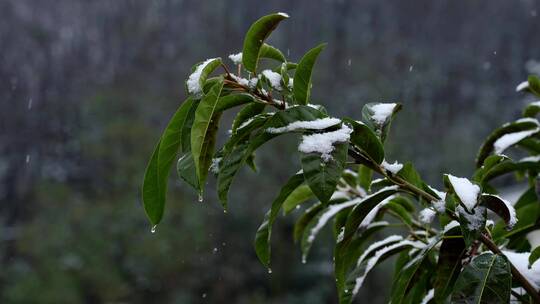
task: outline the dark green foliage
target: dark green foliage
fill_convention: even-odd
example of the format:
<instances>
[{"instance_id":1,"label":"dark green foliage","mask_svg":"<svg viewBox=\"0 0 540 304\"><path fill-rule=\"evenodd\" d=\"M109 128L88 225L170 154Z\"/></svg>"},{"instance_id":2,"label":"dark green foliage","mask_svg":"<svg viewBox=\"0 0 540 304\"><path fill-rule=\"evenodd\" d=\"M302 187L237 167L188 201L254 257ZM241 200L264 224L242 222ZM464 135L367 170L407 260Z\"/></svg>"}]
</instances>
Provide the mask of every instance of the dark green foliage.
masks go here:
<instances>
[{"instance_id":1,"label":"dark green foliage","mask_svg":"<svg viewBox=\"0 0 540 304\"><path fill-rule=\"evenodd\" d=\"M193 92L174 116L158 143L149 163L143 186L144 206L153 225L158 223L163 214L168 171L179 150L183 151L177 166L181 178L202 194L210 170L217 175L217 194L225 209L233 179L245 164L255 169L254 154L263 144L283 134L297 134L300 139L298 158L302 169L289 179L273 202L256 234L255 251L262 264L269 268L270 262L272 227L282 208L286 215L299 208L293 233L294 241L299 242L304 262L318 234L329 223L333 227L336 286L340 303L351 303L369 272L386 259L399 254L390 297L391 303L445 303L450 300L468 303L505 303L509 301L511 282L523 287L533 298L539 297L529 284L518 276L512 277L510 263L497 246L505 244L510 249L527 250L526 234L539 228L540 211L535 184L540 168L538 134L537 108L531 104L524 112L525 118L504 125L489 136L478 152L477 169L471 180L443 175L446 193L437 190L427 184L411 162L391 164L385 162L384 145L393 119L402 106L398 103L366 103L361 112L362 122L358 120L359 113L352 113L352 118L337 119L329 116L322 106L313 104L310 94L315 63L324 48L324 44L307 52L298 64L290 63L280 50L263 42L287 15L280 13L263 17L254 23L247 33L244 43L242 62L236 69L229 68L218 59L206 61L206 67L195 66L189 80L198 84L203 92ZM510 173L528 178L529 189L514 206L496 195L498 190L491 183L493 179ZM220 114L237 106L241 106L231 126L230 136L220 149L215 149ZM400 233L366 246L375 234L389 227L397 227ZM505 149L516 148L533 155L518 161L501 154ZM269 58L268 64L276 64L259 75L257 70L260 58ZM500 139L509 140L507 135L522 131L531 131L506 145L501 144ZM529 80L529 92L540 92L537 77ZM534 264L540 255L537 247L530 255L529 262ZM495 225L486 225L487 220L498 220L486 211L492 211L501 218ZM220 65L225 69L216 77L209 77ZM241 79L241 71L257 79Z\"/></svg>"}]
</instances>

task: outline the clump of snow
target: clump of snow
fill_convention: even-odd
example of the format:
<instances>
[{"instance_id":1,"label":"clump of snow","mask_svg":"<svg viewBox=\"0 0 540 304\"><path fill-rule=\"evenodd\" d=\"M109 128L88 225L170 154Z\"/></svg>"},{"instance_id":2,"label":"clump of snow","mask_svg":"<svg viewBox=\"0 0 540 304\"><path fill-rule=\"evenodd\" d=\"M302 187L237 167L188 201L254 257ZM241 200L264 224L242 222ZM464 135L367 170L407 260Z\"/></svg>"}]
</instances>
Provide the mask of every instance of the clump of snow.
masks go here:
<instances>
[{"instance_id":1,"label":"clump of snow","mask_svg":"<svg viewBox=\"0 0 540 304\"><path fill-rule=\"evenodd\" d=\"M323 118L310 121L296 121L287 125L283 127L275 128L267 128L265 132L276 134L295 131L296 130L306 129L313 130L322 130L341 123L341 119L326 117L328 118Z\"/></svg>"},{"instance_id":2,"label":"clump of snow","mask_svg":"<svg viewBox=\"0 0 540 304\"><path fill-rule=\"evenodd\" d=\"M461 216L467 221L467 225L470 230L477 230L481 229L486 220L485 215L485 210L487 210L483 207L479 207L475 208L472 210L473 214L468 213L462 206L458 206L456 209Z\"/></svg>"},{"instance_id":3,"label":"clump of snow","mask_svg":"<svg viewBox=\"0 0 540 304\"><path fill-rule=\"evenodd\" d=\"M540 246L540 230L536 230L529 232L526 236L526 237L529 242L531 246L531 248L535 248L539 246Z\"/></svg>"},{"instance_id":4,"label":"clump of snow","mask_svg":"<svg viewBox=\"0 0 540 304\"><path fill-rule=\"evenodd\" d=\"M236 54L232 54L227 57L235 64L238 65L242 63L242 52L240 52Z\"/></svg>"},{"instance_id":5,"label":"clump of snow","mask_svg":"<svg viewBox=\"0 0 540 304\"><path fill-rule=\"evenodd\" d=\"M280 74L278 73L267 69L267 70L262 71L262 75L269 81L271 86L275 89L280 90L282 90L281 81L282 78Z\"/></svg>"},{"instance_id":6,"label":"clump of snow","mask_svg":"<svg viewBox=\"0 0 540 304\"><path fill-rule=\"evenodd\" d=\"M198 95L198 94L202 93L202 88L200 84L200 80L201 74L205 67L211 62L218 58L211 58L206 60L202 63L198 65L194 72L190 75L186 83L187 83L188 92L192 94Z\"/></svg>"},{"instance_id":7,"label":"clump of snow","mask_svg":"<svg viewBox=\"0 0 540 304\"><path fill-rule=\"evenodd\" d=\"M520 83L516 86L516 92L519 92L524 90L528 88L529 86L529 85L528 81L524 81Z\"/></svg>"},{"instance_id":8,"label":"clump of snow","mask_svg":"<svg viewBox=\"0 0 540 304\"><path fill-rule=\"evenodd\" d=\"M419 219L422 223L427 224L431 223L433 220L437 212L430 208L426 208L422 210L421 210L419 214Z\"/></svg>"},{"instance_id":9,"label":"clump of snow","mask_svg":"<svg viewBox=\"0 0 540 304\"><path fill-rule=\"evenodd\" d=\"M446 210L446 202L443 200L438 200L440 201L436 201L432 202L433 206L437 212L442 213L444 213Z\"/></svg>"},{"instance_id":10,"label":"clump of snow","mask_svg":"<svg viewBox=\"0 0 540 304\"><path fill-rule=\"evenodd\" d=\"M294 79L293 78L289 78L288 85L289 88L293 88L294 83Z\"/></svg>"},{"instance_id":11,"label":"clump of snow","mask_svg":"<svg viewBox=\"0 0 540 304\"><path fill-rule=\"evenodd\" d=\"M385 170L392 173L392 174L396 174L403 168L403 164L401 164L396 161L395 162L391 164L387 162L384 159L381 165Z\"/></svg>"},{"instance_id":12,"label":"clump of snow","mask_svg":"<svg viewBox=\"0 0 540 304\"><path fill-rule=\"evenodd\" d=\"M221 157L217 157L212 159L212 162L209 169L211 173L218 174L219 172L220 164L222 159Z\"/></svg>"},{"instance_id":13,"label":"clump of snow","mask_svg":"<svg viewBox=\"0 0 540 304\"><path fill-rule=\"evenodd\" d=\"M422 300L420 304L428 304L430 300L431 301L434 297L434 289L430 289Z\"/></svg>"},{"instance_id":14,"label":"clump of snow","mask_svg":"<svg viewBox=\"0 0 540 304\"><path fill-rule=\"evenodd\" d=\"M505 150L511 146L532 135L539 132L540 130L540 129L536 128L537 129L528 130L517 132L506 134L501 137L495 141L493 145L495 150L495 154L500 154Z\"/></svg>"},{"instance_id":15,"label":"clump of snow","mask_svg":"<svg viewBox=\"0 0 540 304\"><path fill-rule=\"evenodd\" d=\"M365 217L362 221L359 226L359 228L364 228L368 226L369 226L376 216L380 209L391 201L396 196L392 195L391 195L376 205Z\"/></svg>"},{"instance_id":16,"label":"clump of snow","mask_svg":"<svg viewBox=\"0 0 540 304\"><path fill-rule=\"evenodd\" d=\"M540 284L540 260L538 260L529 267L529 259L530 253L528 252L519 253L508 251L502 250L503 253L514 266L531 284L538 291Z\"/></svg>"},{"instance_id":17,"label":"clump of snow","mask_svg":"<svg viewBox=\"0 0 540 304\"><path fill-rule=\"evenodd\" d=\"M286 18L289 18L289 15L285 13L281 12L278 12L277 14Z\"/></svg>"},{"instance_id":18,"label":"clump of snow","mask_svg":"<svg viewBox=\"0 0 540 304\"><path fill-rule=\"evenodd\" d=\"M435 189L437 188L433 188L433 187L428 185L429 189L433 191L441 200L445 200L446 196L446 193L442 191Z\"/></svg>"},{"instance_id":19,"label":"clump of snow","mask_svg":"<svg viewBox=\"0 0 540 304\"><path fill-rule=\"evenodd\" d=\"M339 143L348 141L353 130L343 123L342 126L339 130L324 133L320 133L309 135L304 135L300 144L298 148L300 152L307 153L320 153L321 157L324 161L328 161L332 158L331 154L334 149L333 143Z\"/></svg>"},{"instance_id":20,"label":"clump of snow","mask_svg":"<svg viewBox=\"0 0 540 304\"><path fill-rule=\"evenodd\" d=\"M460 225L458 221L454 220L450 222L443 228L444 233L445 233L456 227L459 227Z\"/></svg>"},{"instance_id":21,"label":"clump of snow","mask_svg":"<svg viewBox=\"0 0 540 304\"><path fill-rule=\"evenodd\" d=\"M477 204L477 199L480 192L480 188L478 185L471 183L468 179L464 178L456 177L452 175L448 174L448 178L455 192L461 201L467 208L470 212Z\"/></svg>"},{"instance_id":22,"label":"clump of snow","mask_svg":"<svg viewBox=\"0 0 540 304\"><path fill-rule=\"evenodd\" d=\"M259 80L258 78L254 77L249 80L248 87L252 89L254 89L256 87Z\"/></svg>"},{"instance_id":23,"label":"clump of snow","mask_svg":"<svg viewBox=\"0 0 540 304\"><path fill-rule=\"evenodd\" d=\"M242 78L233 74L230 74L230 75L235 81L244 86L249 86L250 81L248 79Z\"/></svg>"},{"instance_id":24,"label":"clump of snow","mask_svg":"<svg viewBox=\"0 0 540 304\"><path fill-rule=\"evenodd\" d=\"M394 110L394 108L398 105L395 103L381 103L374 105L370 106L370 110L373 112L372 117L375 122L380 125L384 124L389 116L391 116Z\"/></svg>"}]
</instances>

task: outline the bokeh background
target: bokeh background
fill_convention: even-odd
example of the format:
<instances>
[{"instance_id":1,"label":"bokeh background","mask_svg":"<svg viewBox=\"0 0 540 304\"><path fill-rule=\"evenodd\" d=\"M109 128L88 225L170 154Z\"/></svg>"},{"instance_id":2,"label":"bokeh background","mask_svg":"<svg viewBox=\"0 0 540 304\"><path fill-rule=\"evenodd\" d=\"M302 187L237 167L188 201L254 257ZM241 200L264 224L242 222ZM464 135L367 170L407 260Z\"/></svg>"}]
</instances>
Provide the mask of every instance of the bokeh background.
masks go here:
<instances>
[{"instance_id":1,"label":"bokeh background","mask_svg":"<svg viewBox=\"0 0 540 304\"><path fill-rule=\"evenodd\" d=\"M245 31L254 20L265 14L278 11L288 12L292 18L282 23L269 40L297 61L306 50L321 42L329 42L315 70L313 100L326 106L331 113L359 117L362 104L375 101L400 101L406 106L395 122L387 145L389 161L413 161L426 180L438 186L443 172L464 176L472 174L474 157L482 139L492 128L516 117L527 100L514 89L530 73L540 73L539 4L534 0L460 1L440 0L390 1L368 0L285 1L107 0L1 0L0 9L0 303L335 303L329 232L317 241L307 264L301 264L299 249L291 240L292 219L280 218L274 229L272 275L257 261L252 245L254 234L279 187L299 166L294 139L278 140L263 148L257 158L259 173L243 170L233 185L228 214L223 213L213 192L215 184L211 182L204 203L198 203L195 195L172 176L166 216L153 235L141 207L140 186L146 162L163 127L185 96L183 83L192 65L208 57L223 56L240 51ZM357 302L383 303L389 287L389 275L383 270L373 271Z\"/></svg>"}]
</instances>

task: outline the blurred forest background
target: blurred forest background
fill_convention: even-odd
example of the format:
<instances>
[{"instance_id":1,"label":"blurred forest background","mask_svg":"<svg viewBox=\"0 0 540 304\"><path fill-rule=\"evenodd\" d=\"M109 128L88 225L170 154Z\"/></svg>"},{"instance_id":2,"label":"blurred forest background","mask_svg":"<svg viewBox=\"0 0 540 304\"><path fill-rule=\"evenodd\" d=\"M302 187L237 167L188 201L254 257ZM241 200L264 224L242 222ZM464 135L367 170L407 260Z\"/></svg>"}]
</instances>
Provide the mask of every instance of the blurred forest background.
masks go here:
<instances>
[{"instance_id":1,"label":"blurred forest background","mask_svg":"<svg viewBox=\"0 0 540 304\"><path fill-rule=\"evenodd\" d=\"M228 215L223 213L212 190L203 204L197 203L196 195L172 176L166 216L154 235L141 207L140 188L145 165L162 129L185 96L184 82L192 65L208 57L223 56L240 51L244 34L252 22L264 14L283 10L293 17L282 24L269 40L296 60L307 50L320 42L329 42L315 70L313 101L325 105L330 112L359 118L362 104L375 101L400 101L406 106L395 122L388 145L390 161L413 161L426 180L439 186L443 171L467 177L472 172L473 160L482 138L493 128L517 116L525 100L514 87L530 73L540 74L539 4L534 0L460 1L440 0L390 1L368 0L285 1L105 0L1 0L0 9L0 303L334 303L336 298L333 284L330 239L317 241L308 264L301 264L299 248L292 243L291 221L280 219L274 230L272 275L257 260L251 245L255 232L274 196L287 177L299 168L293 139L266 146L258 156L259 174L244 170L233 185ZM387 292L387 274L376 270L358 298L370 299L370 303L383 303Z\"/></svg>"}]
</instances>

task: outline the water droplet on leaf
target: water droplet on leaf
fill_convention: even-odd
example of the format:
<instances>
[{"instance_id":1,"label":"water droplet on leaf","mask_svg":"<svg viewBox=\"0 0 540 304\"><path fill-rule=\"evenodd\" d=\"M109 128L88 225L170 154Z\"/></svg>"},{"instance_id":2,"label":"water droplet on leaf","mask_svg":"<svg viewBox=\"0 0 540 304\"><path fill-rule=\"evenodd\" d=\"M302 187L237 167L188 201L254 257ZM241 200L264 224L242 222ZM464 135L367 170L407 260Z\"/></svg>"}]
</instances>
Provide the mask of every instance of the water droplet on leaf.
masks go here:
<instances>
[{"instance_id":1,"label":"water droplet on leaf","mask_svg":"<svg viewBox=\"0 0 540 304\"><path fill-rule=\"evenodd\" d=\"M199 193L198 198L198 202L202 203L204 200L203 194L201 193Z\"/></svg>"},{"instance_id":2,"label":"water droplet on leaf","mask_svg":"<svg viewBox=\"0 0 540 304\"><path fill-rule=\"evenodd\" d=\"M156 231L157 225L153 225L155 226L152 226L151 231L151 232L153 235Z\"/></svg>"},{"instance_id":3,"label":"water droplet on leaf","mask_svg":"<svg viewBox=\"0 0 540 304\"><path fill-rule=\"evenodd\" d=\"M268 273L271 274L272 274L272 269L270 268L268 268Z\"/></svg>"}]
</instances>

